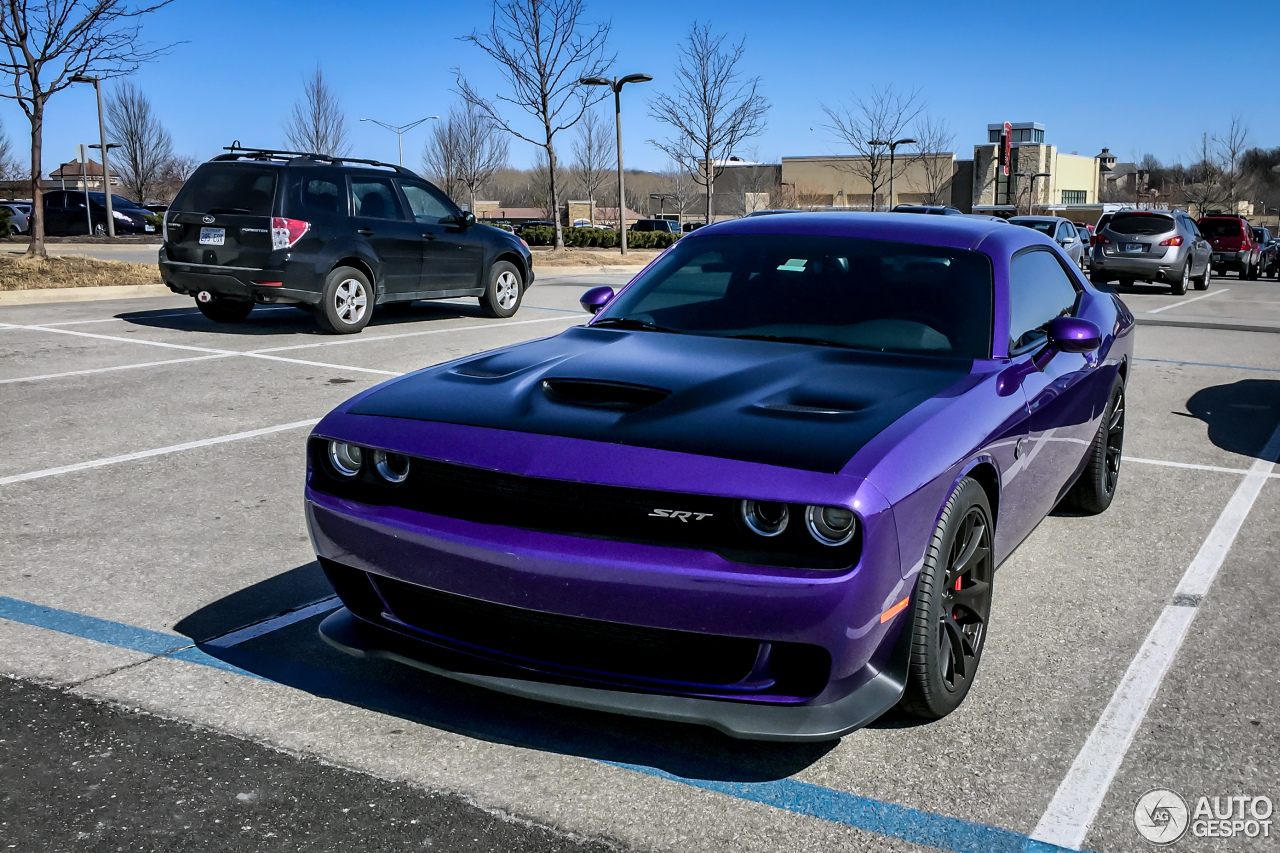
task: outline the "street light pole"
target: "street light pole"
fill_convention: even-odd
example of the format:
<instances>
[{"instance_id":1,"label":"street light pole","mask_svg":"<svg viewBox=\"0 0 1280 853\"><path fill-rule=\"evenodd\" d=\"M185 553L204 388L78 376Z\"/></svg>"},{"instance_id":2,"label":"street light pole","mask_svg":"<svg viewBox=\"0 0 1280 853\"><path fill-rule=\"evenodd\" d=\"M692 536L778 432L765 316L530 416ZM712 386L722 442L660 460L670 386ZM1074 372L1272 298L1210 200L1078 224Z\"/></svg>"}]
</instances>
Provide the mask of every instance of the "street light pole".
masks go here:
<instances>
[{"instance_id":1,"label":"street light pole","mask_svg":"<svg viewBox=\"0 0 1280 853\"><path fill-rule=\"evenodd\" d=\"M894 185L895 155L896 147L903 144L912 144L918 141L912 138L905 138L894 141L876 140L871 140L868 144L878 146L888 146L890 153L889 198L889 209L892 210L894 206ZM873 192L872 203L872 211L875 212L875 199Z\"/></svg>"},{"instance_id":2,"label":"street light pole","mask_svg":"<svg viewBox=\"0 0 1280 853\"><path fill-rule=\"evenodd\" d=\"M369 121L393 132L397 134L399 154L399 165L403 167L403 152L402 137L404 133L429 120L434 120L439 119L439 116L429 116L399 127L388 123L373 119L365 118L360 119L361 122Z\"/></svg>"},{"instance_id":3,"label":"street light pole","mask_svg":"<svg viewBox=\"0 0 1280 853\"><path fill-rule=\"evenodd\" d=\"M633 74L620 78L591 77L579 79L581 85L601 85L610 87L615 96L615 114L618 168L618 227L620 251L624 257L628 251L627 242L622 135L621 126L620 92L623 86L629 83L649 82L653 79L651 75L643 74Z\"/></svg>"},{"instance_id":4,"label":"street light pole","mask_svg":"<svg viewBox=\"0 0 1280 853\"><path fill-rule=\"evenodd\" d=\"M1048 178L1052 174L1048 172L1043 172L1031 173L1020 171L1014 174L1020 177L1028 177L1030 180L1028 210L1028 215L1032 215L1034 208L1034 186L1036 178Z\"/></svg>"},{"instance_id":5,"label":"street light pole","mask_svg":"<svg viewBox=\"0 0 1280 853\"><path fill-rule=\"evenodd\" d=\"M70 78L71 82L92 82L96 92L102 161L103 180L106 212L106 220L108 236L112 238L116 236L115 231L108 159L108 148L106 139L104 118L99 76L81 75L75 75Z\"/></svg>"}]
</instances>

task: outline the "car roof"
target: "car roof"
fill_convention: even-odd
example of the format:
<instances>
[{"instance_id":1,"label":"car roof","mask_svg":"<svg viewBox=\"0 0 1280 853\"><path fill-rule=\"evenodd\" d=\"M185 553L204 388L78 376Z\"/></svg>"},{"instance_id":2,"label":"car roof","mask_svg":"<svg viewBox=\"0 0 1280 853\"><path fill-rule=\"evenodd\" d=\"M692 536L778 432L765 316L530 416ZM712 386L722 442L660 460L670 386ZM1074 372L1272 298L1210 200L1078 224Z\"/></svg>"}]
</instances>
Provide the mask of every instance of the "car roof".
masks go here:
<instances>
[{"instance_id":1,"label":"car roof","mask_svg":"<svg viewBox=\"0 0 1280 853\"><path fill-rule=\"evenodd\" d=\"M1042 244L1053 245L1052 241L1032 229L1009 229L1001 223L962 216L908 217L891 213L811 212L801 216L776 216L746 217L705 226L686 239L700 239L722 235L782 235L833 236L917 243L960 249L973 249L992 236L1003 249Z\"/></svg>"}]
</instances>

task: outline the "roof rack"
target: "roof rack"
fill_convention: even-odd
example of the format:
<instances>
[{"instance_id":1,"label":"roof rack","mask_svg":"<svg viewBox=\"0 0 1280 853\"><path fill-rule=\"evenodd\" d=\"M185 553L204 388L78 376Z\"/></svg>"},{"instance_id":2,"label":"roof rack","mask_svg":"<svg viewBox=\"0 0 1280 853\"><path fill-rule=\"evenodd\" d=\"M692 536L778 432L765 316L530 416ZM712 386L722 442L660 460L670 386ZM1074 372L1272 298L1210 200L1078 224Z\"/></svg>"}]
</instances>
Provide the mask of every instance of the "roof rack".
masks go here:
<instances>
[{"instance_id":1,"label":"roof rack","mask_svg":"<svg viewBox=\"0 0 1280 853\"><path fill-rule=\"evenodd\" d=\"M417 177L416 173L400 165L385 163L377 160L334 156L316 153L242 146L238 140L234 140L232 144L223 149L231 153L215 156L214 161L226 161L244 159L306 159L336 164L355 163L387 168L408 176Z\"/></svg>"}]
</instances>

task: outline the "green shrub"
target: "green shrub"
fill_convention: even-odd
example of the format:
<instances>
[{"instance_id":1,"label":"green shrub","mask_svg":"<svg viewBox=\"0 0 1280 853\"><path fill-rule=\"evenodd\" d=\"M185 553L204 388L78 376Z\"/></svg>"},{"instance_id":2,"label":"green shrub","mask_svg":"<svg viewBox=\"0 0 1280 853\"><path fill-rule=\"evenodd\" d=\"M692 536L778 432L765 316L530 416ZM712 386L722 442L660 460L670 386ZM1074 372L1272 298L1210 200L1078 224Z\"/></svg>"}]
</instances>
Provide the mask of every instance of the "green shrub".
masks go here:
<instances>
[{"instance_id":1,"label":"green shrub","mask_svg":"<svg viewBox=\"0 0 1280 853\"><path fill-rule=\"evenodd\" d=\"M10 233L10 211L6 208L0 207L0 236L8 236Z\"/></svg>"},{"instance_id":2,"label":"green shrub","mask_svg":"<svg viewBox=\"0 0 1280 853\"><path fill-rule=\"evenodd\" d=\"M567 227L562 229L566 248L600 248L609 249L618 247L618 234L615 230L585 227ZM665 248L671 245L678 239L679 235L661 232L628 232L628 246L635 248ZM549 226L537 226L524 229L520 236L531 246L549 246L554 244L554 229Z\"/></svg>"}]
</instances>

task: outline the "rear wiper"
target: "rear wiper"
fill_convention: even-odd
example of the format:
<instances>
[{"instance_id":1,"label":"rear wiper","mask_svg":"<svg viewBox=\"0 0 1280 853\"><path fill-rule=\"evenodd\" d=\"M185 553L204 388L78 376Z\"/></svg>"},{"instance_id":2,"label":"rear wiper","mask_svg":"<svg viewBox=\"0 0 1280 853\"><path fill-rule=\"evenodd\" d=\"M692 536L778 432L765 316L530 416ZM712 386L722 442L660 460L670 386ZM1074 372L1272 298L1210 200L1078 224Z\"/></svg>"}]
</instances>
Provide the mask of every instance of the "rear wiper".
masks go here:
<instances>
[{"instance_id":1,"label":"rear wiper","mask_svg":"<svg viewBox=\"0 0 1280 853\"><path fill-rule=\"evenodd\" d=\"M681 334L679 330L663 327L653 323L632 318L624 318L606 317L589 324L593 327L608 327L624 329L629 329Z\"/></svg>"},{"instance_id":2,"label":"rear wiper","mask_svg":"<svg viewBox=\"0 0 1280 853\"><path fill-rule=\"evenodd\" d=\"M755 340L813 345L826 346L842 348L854 348L849 345L825 339L801 336L788 336L757 334L742 334L725 336L732 339Z\"/></svg>"},{"instance_id":3,"label":"rear wiper","mask_svg":"<svg viewBox=\"0 0 1280 853\"><path fill-rule=\"evenodd\" d=\"M207 213L216 214L227 214L229 213L250 214L253 212L249 209L243 208L211 208Z\"/></svg>"}]
</instances>

